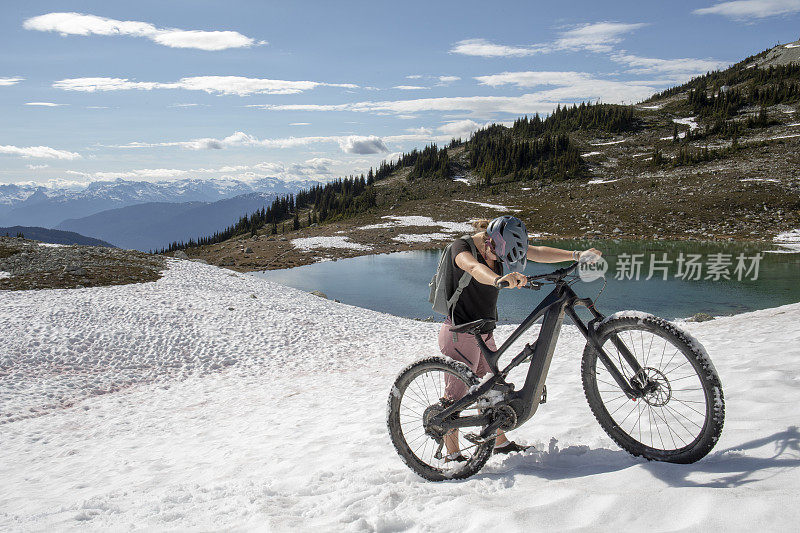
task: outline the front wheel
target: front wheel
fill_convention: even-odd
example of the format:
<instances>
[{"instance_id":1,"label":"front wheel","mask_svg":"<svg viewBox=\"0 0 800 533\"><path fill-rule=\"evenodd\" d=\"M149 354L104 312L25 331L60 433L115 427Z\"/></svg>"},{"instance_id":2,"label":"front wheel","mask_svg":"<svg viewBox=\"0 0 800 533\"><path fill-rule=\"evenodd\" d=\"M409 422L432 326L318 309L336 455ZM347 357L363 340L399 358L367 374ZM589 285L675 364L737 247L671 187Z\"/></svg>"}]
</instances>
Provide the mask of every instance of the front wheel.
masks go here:
<instances>
[{"instance_id":1,"label":"front wheel","mask_svg":"<svg viewBox=\"0 0 800 533\"><path fill-rule=\"evenodd\" d=\"M626 379L648 384L648 392L638 399L631 399L622 391L602 362L598 362L597 352L588 343L584 351L582 363L582 376L584 391L592 412L605 431L617 444L630 453L647 459L677 463L693 463L708 454L720 437L724 420L724 402L721 384L715 369L704 349L693 337L665 320L651 315L634 314L607 319L597 328L598 341ZM612 340L615 336L626 346L642 368L637 377Z\"/></svg>"},{"instance_id":2,"label":"front wheel","mask_svg":"<svg viewBox=\"0 0 800 533\"><path fill-rule=\"evenodd\" d=\"M446 432L430 425L429 419L463 396L469 388L478 385L478 378L465 364L442 357L433 357L411 364L400 373L392 387L387 406L387 425L392 443L403 460L412 470L427 480L436 481L465 478L477 473L487 461L492 453L495 439L490 438L478 443L464 432L472 430L480 434L480 428L465 428L461 431ZM453 416L474 416L479 413L473 404Z\"/></svg>"}]
</instances>

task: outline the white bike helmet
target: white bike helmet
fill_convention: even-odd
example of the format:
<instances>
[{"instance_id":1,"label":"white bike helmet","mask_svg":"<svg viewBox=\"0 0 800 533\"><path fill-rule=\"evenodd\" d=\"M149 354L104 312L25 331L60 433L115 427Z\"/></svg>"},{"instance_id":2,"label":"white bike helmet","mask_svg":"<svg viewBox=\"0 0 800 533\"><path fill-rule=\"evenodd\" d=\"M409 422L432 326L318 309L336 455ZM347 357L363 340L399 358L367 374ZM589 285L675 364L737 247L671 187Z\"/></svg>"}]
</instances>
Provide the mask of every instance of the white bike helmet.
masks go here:
<instances>
[{"instance_id":1,"label":"white bike helmet","mask_svg":"<svg viewBox=\"0 0 800 533\"><path fill-rule=\"evenodd\" d=\"M506 215L496 218L490 222L486 230L495 254L501 261L508 272L522 272L526 266L528 245L528 236L525 224L518 218Z\"/></svg>"}]
</instances>

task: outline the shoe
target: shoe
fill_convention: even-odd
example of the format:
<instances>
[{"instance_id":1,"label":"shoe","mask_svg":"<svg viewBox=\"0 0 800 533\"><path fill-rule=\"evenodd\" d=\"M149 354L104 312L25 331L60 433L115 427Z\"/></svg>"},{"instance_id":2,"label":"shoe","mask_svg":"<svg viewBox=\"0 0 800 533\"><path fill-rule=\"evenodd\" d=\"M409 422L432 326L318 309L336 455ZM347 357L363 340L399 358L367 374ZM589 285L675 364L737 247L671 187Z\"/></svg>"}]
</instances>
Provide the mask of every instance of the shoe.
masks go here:
<instances>
[{"instance_id":1,"label":"shoe","mask_svg":"<svg viewBox=\"0 0 800 533\"><path fill-rule=\"evenodd\" d=\"M452 454L448 455L444 458L445 463L452 462L466 462L467 458L463 455L462 454L457 452L457 453Z\"/></svg>"},{"instance_id":2,"label":"shoe","mask_svg":"<svg viewBox=\"0 0 800 533\"><path fill-rule=\"evenodd\" d=\"M525 451L533 446L527 445L521 445L513 441L508 441L502 445L494 447L493 454L506 454Z\"/></svg>"}]
</instances>

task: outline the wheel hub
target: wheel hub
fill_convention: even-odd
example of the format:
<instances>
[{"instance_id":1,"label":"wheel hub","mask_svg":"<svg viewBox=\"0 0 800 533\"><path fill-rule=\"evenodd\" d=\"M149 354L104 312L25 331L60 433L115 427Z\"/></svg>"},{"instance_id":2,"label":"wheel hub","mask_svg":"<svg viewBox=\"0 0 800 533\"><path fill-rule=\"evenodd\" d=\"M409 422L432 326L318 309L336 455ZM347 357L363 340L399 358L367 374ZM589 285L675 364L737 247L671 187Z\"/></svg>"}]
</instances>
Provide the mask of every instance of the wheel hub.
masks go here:
<instances>
[{"instance_id":1,"label":"wheel hub","mask_svg":"<svg viewBox=\"0 0 800 533\"><path fill-rule=\"evenodd\" d=\"M431 423L431 419L446 409L446 408L453 403L445 399L441 399L438 403L432 405L426 408L422 416L422 422L425 433L435 439L441 439L446 432L445 429L440 426Z\"/></svg>"},{"instance_id":2,"label":"wheel hub","mask_svg":"<svg viewBox=\"0 0 800 533\"><path fill-rule=\"evenodd\" d=\"M669 381L664 373L657 369L650 367L646 367L641 370L642 381L645 385L642 399L648 404L655 407L662 407L666 405L672 397L672 390Z\"/></svg>"}]
</instances>

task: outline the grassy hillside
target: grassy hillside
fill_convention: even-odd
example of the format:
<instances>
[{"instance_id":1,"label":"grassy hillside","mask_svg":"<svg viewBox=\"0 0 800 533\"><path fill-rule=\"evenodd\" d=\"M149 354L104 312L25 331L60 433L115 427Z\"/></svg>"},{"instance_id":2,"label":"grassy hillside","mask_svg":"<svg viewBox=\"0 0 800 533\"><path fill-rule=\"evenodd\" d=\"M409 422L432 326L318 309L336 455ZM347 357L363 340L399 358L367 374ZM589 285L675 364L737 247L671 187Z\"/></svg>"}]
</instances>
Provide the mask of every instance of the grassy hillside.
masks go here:
<instances>
[{"instance_id":1,"label":"grassy hillside","mask_svg":"<svg viewBox=\"0 0 800 533\"><path fill-rule=\"evenodd\" d=\"M567 237L592 237L769 240L778 232L800 226L800 133L800 64L756 66L765 57L780 57L780 51L770 50L746 59L724 71L713 72L663 92L635 106L581 104L558 108L549 117L521 117L509 127L496 124L476 132L467 142L455 138L447 147L431 146L405 154L396 162L384 164L364 177L353 177L285 201L270 213L244 218L217 239L177 246L192 255L245 270L291 266L319 260L315 254L300 252L287 243L294 238L347 233L353 241L369 246L371 253L432 246L445 241L399 242L384 229L359 230L390 215L424 215L439 220L463 220L476 217L493 217L511 210L528 222L532 231ZM363 252L347 249L330 251L333 257L356 255ZM407 231L430 234L432 228L419 226Z\"/></svg>"}]
</instances>

